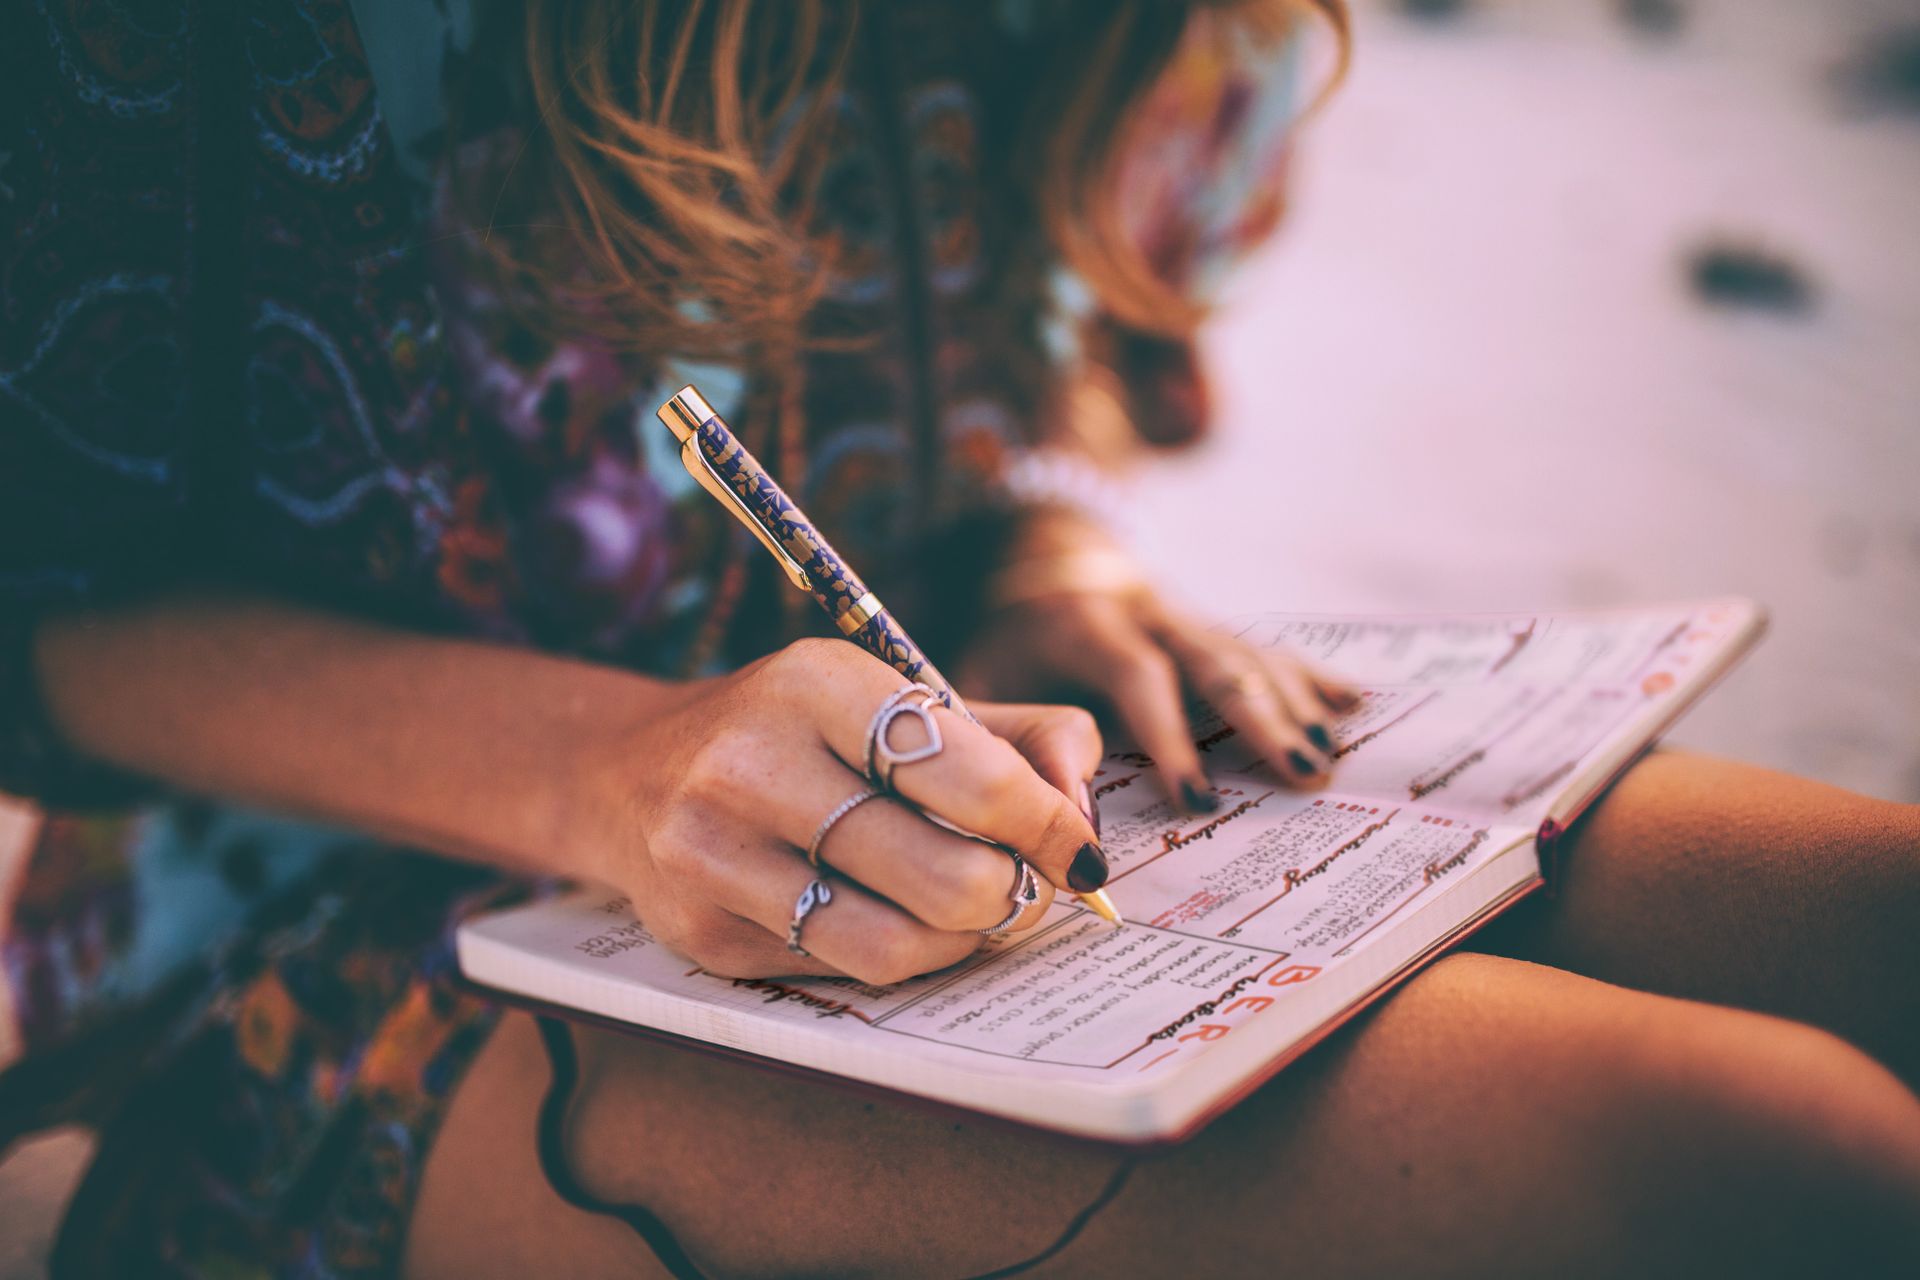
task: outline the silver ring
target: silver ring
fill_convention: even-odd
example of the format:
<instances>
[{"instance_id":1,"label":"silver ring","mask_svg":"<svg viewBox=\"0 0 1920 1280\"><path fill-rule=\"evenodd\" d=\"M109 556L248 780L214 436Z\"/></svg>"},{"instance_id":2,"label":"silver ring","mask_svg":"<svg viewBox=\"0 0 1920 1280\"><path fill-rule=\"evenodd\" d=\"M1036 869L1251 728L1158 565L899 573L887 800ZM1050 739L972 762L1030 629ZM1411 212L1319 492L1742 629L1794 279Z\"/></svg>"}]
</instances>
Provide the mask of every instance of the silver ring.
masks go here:
<instances>
[{"instance_id":1,"label":"silver ring","mask_svg":"<svg viewBox=\"0 0 1920 1280\"><path fill-rule=\"evenodd\" d=\"M867 779L882 793L892 794L892 774L897 767L929 759L939 754L943 747L942 735L933 714L933 707L939 700L939 695L925 684L906 685L892 694L881 704L870 723L865 741L865 762ZM895 751L887 741L892 722L903 715L913 715L921 721L928 735L927 744L906 752ZM917 705L908 700L917 696L920 700Z\"/></svg>"},{"instance_id":2,"label":"silver ring","mask_svg":"<svg viewBox=\"0 0 1920 1280\"><path fill-rule=\"evenodd\" d=\"M866 801L880 797L880 792L872 787L863 787L842 801L819 824L811 839L806 851L806 857L809 864L816 869L820 868L820 850L828 834L837 823Z\"/></svg>"},{"instance_id":3,"label":"silver ring","mask_svg":"<svg viewBox=\"0 0 1920 1280\"><path fill-rule=\"evenodd\" d=\"M807 957L811 954L802 947L800 941L803 924L812 911L832 900L832 889L824 879L815 879L809 883L796 899L793 917L788 928L787 949L799 957Z\"/></svg>"},{"instance_id":4,"label":"silver ring","mask_svg":"<svg viewBox=\"0 0 1920 1280\"><path fill-rule=\"evenodd\" d=\"M1009 915L996 925L978 931L982 934L992 935L1004 932L1015 924L1029 907L1038 901L1040 896L1037 877L1028 863L1018 855L1009 853L1016 867L1016 875L1011 897L1012 909Z\"/></svg>"}]
</instances>

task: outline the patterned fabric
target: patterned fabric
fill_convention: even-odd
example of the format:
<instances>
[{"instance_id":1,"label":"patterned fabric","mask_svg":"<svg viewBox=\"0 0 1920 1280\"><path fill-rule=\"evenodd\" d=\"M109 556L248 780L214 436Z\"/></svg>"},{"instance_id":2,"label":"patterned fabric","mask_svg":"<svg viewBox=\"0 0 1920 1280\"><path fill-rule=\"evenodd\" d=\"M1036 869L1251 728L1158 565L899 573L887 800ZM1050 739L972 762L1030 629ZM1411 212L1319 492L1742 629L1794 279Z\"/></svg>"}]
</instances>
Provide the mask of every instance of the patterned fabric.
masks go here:
<instances>
[{"instance_id":1,"label":"patterned fabric","mask_svg":"<svg viewBox=\"0 0 1920 1280\"><path fill-rule=\"evenodd\" d=\"M761 451L776 388L755 369L704 367L535 338L462 267L462 235L435 183L439 96L409 72L463 62L467 6L454 0L365 1L290 0L22 0L0 44L0 782L53 804L0 929L0 951L24 1057L0 1079L18 1126L81 1116L104 1126L103 1149L65 1231L66 1262L115 1274L362 1276L391 1274L434 1125L496 1013L453 983L448 929L471 906L529 890L503 877L290 822L164 797L133 813L86 812L127 787L63 749L36 709L24 638L43 611L211 577L456 634L483 635L673 675L733 663L819 625L680 466L652 407L689 380ZM797 456L779 458L780 480L917 633L932 603L916 590L934 556L995 509L999 482L1096 317L1001 194L1018 89L1049 33L1045 3L916 2L875 7L846 90L828 105L834 141L819 214L846 251L817 323L879 335L876 344L808 357ZM1176 65L1136 163L1139 232L1174 273L1199 283L1266 227L1284 82L1250 54L1197 46ZM477 161L514 142L506 130L462 140Z\"/></svg>"}]
</instances>

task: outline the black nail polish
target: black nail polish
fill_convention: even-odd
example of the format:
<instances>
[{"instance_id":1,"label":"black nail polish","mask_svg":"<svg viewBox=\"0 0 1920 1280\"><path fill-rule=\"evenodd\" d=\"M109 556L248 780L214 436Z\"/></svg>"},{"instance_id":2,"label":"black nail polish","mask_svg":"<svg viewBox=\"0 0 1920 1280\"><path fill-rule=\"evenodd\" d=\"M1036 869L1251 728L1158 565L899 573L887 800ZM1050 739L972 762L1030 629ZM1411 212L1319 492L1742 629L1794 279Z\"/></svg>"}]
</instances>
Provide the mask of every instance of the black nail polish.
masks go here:
<instances>
[{"instance_id":1,"label":"black nail polish","mask_svg":"<svg viewBox=\"0 0 1920 1280\"><path fill-rule=\"evenodd\" d=\"M1316 748L1325 753L1330 753L1332 749L1332 740L1326 728L1318 724L1310 724L1305 731L1306 735L1310 741Z\"/></svg>"},{"instance_id":2,"label":"black nail polish","mask_svg":"<svg viewBox=\"0 0 1920 1280\"><path fill-rule=\"evenodd\" d=\"M1081 894L1099 889L1108 881L1109 867L1103 852L1096 844L1086 843L1080 847L1069 868L1067 878L1069 887Z\"/></svg>"},{"instance_id":3,"label":"black nail polish","mask_svg":"<svg viewBox=\"0 0 1920 1280\"><path fill-rule=\"evenodd\" d=\"M1193 781L1182 782L1182 795L1186 806L1190 813L1197 815L1212 814L1219 809L1220 803L1219 798Z\"/></svg>"},{"instance_id":4,"label":"black nail polish","mask_svg":"<svg viewBox=\"0 0 1920 1280\"><path fill-rule=\"evenodd\" d=\"M1296 750L1289 752L1288 760L1290 764L1296 772L1311 777L1319 771L1313 761L1301 752Z\"/></svg>"},{"instance_id":5,"label":"black nail polish","mask_svg":"<svg viewBox=\"0 0 1920 1280\"><path fill-rule=\"evenodd\" d=\"M1101 834L1101 822L1098 803L1090 781L1082 780L1082 807L1092 827L1097 839Z\"/></svg>"}]
</instances>

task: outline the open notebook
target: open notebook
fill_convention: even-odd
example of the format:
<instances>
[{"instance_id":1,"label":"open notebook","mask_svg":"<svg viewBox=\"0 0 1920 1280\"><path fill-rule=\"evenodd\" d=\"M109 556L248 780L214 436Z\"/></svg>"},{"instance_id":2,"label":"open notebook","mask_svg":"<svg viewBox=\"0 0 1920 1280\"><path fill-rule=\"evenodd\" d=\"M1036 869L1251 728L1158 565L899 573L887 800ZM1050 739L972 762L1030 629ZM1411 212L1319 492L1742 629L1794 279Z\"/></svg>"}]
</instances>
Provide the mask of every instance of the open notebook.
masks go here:
<instances>
[{"instance_id":1,"label":"open notebook","mask_svg":"<svg viewBox=\"0 0 1920 1280\"><path fill-rule=\"evenodd\" d=\"M732 981L704 973L654 940L623 899L592 890L479 917L459 928L458 959L469 980L525 999L1053 1129L1128 1143L1187 1137L1393 984L1539 884L1551 839L1759 637L1765 617L1751 602L1729 601L1591 614L1401 617L1253 616L1231 626L1251 643L1300 651L1364 689L1364 704L1340 720L1334 787L1310 794L1285 790L1218 721L1202 726L1200 744L1223 804L1215 815L1192 819L1162 798L1144 756L1114 752L1096 777L1113 900L1130 924L1116 930L1063 894L1035 928L994 939L962 965L887 988L843 980Z\"/></svg>"}]
</instances>

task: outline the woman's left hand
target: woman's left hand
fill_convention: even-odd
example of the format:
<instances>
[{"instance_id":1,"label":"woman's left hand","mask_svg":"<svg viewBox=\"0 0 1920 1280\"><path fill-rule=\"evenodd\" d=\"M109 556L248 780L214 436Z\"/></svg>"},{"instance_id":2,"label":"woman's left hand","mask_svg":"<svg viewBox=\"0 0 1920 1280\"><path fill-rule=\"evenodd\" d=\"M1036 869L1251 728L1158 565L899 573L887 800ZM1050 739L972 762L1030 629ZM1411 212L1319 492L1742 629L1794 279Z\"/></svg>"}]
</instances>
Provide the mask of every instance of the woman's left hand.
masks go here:
<instances>
[{"instance_id":1,"label":"woman's left hand","mask_svg":"<svg viewBox=\"0 0 1920 1280\"><path fill-rule=\"evenodd\" d=\"M1285 782L1302 788L1324 786L1330 778L1334 745L1330 721L1359 702L1358 693L1288 653L1261 650L1187 620L1145 585L1112 584L1095 589L1062 589L1004 605L985 622L960 671L961 687L998 700L1058 700L1066 694L1108 705L1143 753L1151 756L1167 792L1198 814L1217 807L1186 712L1188 690L1209 702ZM1067 558L1056 532L1045 555Z\"/></svg>"}]
</instances>

